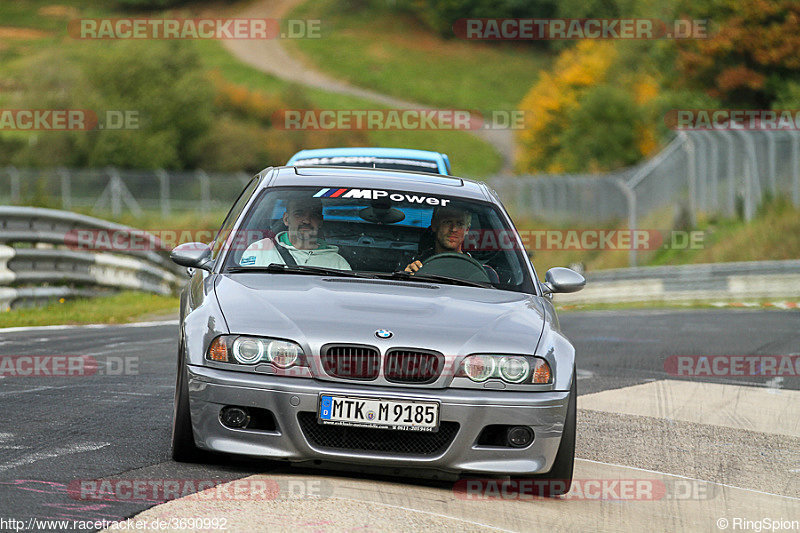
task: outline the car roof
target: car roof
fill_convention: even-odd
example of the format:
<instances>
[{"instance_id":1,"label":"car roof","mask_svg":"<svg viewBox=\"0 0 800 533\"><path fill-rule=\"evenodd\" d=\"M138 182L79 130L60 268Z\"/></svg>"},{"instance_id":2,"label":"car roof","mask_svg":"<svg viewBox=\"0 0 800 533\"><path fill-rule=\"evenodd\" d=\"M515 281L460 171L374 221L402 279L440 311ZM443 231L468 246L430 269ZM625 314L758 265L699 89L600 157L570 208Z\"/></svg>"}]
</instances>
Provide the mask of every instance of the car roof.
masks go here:
<instances>
[{"instance_id":1,"label":"car roof","mask_svg":"<svg viewBox=\"0 0 800 533\"><path fill-rule=\"evenodd\" d=\"M333 148L311 149L302 150L293 155L291 159L307 158L331 156L355 156L359 155L376 156L388 156L423 159L430 160L441 160L443 155L437 152L425 150L397 148L365 147L348 147L344 148Z\"/></svg>"},{"instance_id":2,"label":"car roof","mask_svg":"<svg viewBox=\"0 0 800 533\"><path fill-rule=\"evenodd\" d=\"M265 187L292 186L344 187L395 190L452 196L498 203L488 192L487 187L483 183L467 179L445 175L383 169L360 168L336 166L313 166L305 167L285 166L272 168L272 172L262 171L265 177L269 175L261 185Z\"/></svg>"},{"instance_id":3,"label":"car roof","mask_svg":"<svg viewBox=\"0 0 800 533\"><path fill-rule=\"evenodd\" d=\"M296 153L288 160L287 165L295 164L298 160L305 159L327 157L351 157L355 156L368 157L386 157L432 161L436 162L440 172L445 174L449 172L449 158L444 154L432 151L414 149L394 148L364 147L350 147L346 148L334 148L312 149L302 150Z\"/></svg>"}]
</instances>

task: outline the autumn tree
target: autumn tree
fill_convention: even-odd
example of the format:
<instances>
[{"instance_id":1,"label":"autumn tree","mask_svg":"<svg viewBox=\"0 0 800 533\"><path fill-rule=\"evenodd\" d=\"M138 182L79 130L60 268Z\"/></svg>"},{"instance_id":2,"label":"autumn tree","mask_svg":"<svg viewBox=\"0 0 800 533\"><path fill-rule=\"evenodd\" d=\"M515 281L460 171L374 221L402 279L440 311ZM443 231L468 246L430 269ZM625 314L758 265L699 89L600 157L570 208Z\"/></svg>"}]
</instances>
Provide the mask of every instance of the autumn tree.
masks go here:
<instances>
[{"instance_id":1,"label":"autumn tree","mask_svg":"<svg viewBox=\"0 0 800 533\"><path fill-rule=\"evenodd\" d=\"M707 39L684 40L678 42L678 68L687 86L705 90L709 95L722 101L726 106L768 108L781 91L784 84L792 80L800 80L800 3L795 0L718 0L691 3L687 1L685 11L690 16L711 19L712 31Z\"/></svg>"}]
</instances>

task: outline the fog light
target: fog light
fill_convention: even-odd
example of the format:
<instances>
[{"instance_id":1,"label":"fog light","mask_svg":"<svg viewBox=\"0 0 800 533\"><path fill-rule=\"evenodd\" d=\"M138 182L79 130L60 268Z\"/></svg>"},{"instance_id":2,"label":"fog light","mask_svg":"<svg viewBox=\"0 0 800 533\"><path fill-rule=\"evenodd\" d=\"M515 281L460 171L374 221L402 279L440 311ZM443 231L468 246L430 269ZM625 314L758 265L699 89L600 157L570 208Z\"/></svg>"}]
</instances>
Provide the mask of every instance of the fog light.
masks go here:
<instances>
[{"instance_id":1,"label":"fog light","mask_svg":"<svg viewBox=\"0 0 800 533\"><path fill-rule=\"evenodd\" d=\"M509 428L507 434L507 441L510 446L519 448L527 446L533 441L533 432L528 426L514 426Z\"/></svg>"},{"instance_id":2,"label":"fog light","mask_svg":"<svg viewBox=\"0 0 800 533\"><path fill-rule=\"evenodd\" d=\"M229 406L223 408L220 413L220 422L227 427L239 429L246 427L250 421L250 416L246 409L238 407L233 407Z\"/></svg>"}]
</instances>

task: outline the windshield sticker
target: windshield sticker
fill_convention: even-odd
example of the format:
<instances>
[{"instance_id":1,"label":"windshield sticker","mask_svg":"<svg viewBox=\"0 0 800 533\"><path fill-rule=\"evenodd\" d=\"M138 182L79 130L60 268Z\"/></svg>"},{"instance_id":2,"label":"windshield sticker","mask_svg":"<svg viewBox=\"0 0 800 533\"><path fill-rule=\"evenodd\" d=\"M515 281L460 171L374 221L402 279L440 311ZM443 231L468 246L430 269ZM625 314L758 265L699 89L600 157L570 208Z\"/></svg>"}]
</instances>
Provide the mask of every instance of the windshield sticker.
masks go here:
<instances>
[{"instance_id":1,"label":"windshield sticker","mask_svg":"<svg viewBox=\"0 0 800 533\"><path fill-rule=\"evenodd\" d=\"M451 200L416 194L391 192L383 190L350 188L337 188L322 188L312 197L317 198L346 198L369 199L374 200L385 198L395 202L407 202L413 204L425 204L433 206L446 206Z\"/></svg>"}]
</instances>

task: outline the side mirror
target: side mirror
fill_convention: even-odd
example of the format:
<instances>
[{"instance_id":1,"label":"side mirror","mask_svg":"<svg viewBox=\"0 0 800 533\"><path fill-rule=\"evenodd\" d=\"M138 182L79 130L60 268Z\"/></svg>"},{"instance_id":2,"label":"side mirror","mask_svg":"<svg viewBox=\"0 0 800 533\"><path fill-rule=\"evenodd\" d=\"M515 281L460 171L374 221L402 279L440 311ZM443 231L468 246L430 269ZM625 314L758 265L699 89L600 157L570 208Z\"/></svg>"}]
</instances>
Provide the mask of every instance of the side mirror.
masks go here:
<instances>
[{"instance_id":1,"label":"side mirror","mask_svg":"<svg viewBox=\"0 0 800 533\"><path fill-rule=\"evenodd\" d=\"M554 267L547 271L545 275L545 281L544 285L546 294L551 293L572 293L580 290L585 286L586 282L585 278L580 274L570 269L562 267Z\"/></svg>"},{"instance_id":2,"label":"side mirror","mask_svg":"<svg viewBox=\"0 0 800 533\"><path fill-rule=\"evenodd\" d=\"M196 242L182 244L173 249L170 254L170 259L179 265L191 268L199 268L205 270L210 270L211 262L211 249L207 244Z\"/></svg>"}]
</instances>

